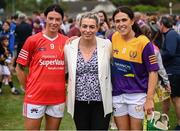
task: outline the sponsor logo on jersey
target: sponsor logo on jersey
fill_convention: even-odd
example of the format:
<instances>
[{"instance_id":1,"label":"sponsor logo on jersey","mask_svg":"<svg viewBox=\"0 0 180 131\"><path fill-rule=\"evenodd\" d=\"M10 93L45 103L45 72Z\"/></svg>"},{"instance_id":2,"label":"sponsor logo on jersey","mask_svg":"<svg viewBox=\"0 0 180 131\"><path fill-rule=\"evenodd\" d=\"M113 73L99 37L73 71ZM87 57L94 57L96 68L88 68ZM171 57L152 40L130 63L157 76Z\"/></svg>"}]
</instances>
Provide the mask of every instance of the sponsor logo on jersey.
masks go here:
<instances>
[{"instance_id":1,"label":"sponsor logo on jersey","mask_svg":"<svg viewBox=\"0 0 180 131\"><path fill-rule=\"evenodd\" d=\"M113 53L118 54L119 52L119 50L115 49L114 48Z\"/></svg>"},{"instance_id":2,"label":"sponsor logo on jersey","mask_svg":"<svg viewBox=\"0 0 180 131\"><path fill-rule=\"evenodd\" d=\"M44 47L42 47L37 50L39 51L46 51L46 48Z\"/></svg>"},{"instance_id":3,"label":"sponsor logo on jersey","mask_svg":"<svg viewBox=\"0 0 180 131\"><path fill-rule=\"evenodd\" d=\"M56 59L52 60L44 60L40 59L40 61L39 59L40 65L48 67L48 66L53 65L61 66L64 65L64 62L65 61Z\"/></svg>"}]
</instances>

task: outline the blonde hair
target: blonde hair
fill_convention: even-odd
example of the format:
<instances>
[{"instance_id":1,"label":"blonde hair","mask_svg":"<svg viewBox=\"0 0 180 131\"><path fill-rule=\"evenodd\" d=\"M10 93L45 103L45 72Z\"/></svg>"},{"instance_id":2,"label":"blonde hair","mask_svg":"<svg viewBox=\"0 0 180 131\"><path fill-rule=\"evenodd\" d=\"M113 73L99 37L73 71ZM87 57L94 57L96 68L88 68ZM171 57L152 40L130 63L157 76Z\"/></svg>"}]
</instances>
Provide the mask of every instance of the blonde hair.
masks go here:
<instances>
[{"instance_id":1,"label":"blonde hair","mask_svg":"<svg viewBox=\"0 0 180 131\"><path fill-rule=\"evenodd\" d=\"M81 27L82 21L84 18L94 19L96 22L97 26L99 26L100 22L99 15L98 17L97 13L93 12L85 12L87 13L83 13L80 20L79 24Z\"/></svg>"}]
</instances>

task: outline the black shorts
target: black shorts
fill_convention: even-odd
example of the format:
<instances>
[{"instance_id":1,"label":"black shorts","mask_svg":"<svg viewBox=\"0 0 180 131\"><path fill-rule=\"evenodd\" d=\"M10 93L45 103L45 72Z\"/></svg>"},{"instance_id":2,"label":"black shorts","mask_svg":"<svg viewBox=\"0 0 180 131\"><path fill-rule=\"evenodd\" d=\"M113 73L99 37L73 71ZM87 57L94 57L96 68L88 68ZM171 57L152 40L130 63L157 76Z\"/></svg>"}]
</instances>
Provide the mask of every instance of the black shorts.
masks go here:
<instances>
[{"instance_id":1,"label":"black shorts","mask_svg":"<svg viewBox=\"0 0 180 131\"><path fill-rule=\"evenodd\" d=\"M174 97L180 97L180 75L169 75L169 77L168 75L171 87L171 96Z\"/></svg>"}]
</instances>

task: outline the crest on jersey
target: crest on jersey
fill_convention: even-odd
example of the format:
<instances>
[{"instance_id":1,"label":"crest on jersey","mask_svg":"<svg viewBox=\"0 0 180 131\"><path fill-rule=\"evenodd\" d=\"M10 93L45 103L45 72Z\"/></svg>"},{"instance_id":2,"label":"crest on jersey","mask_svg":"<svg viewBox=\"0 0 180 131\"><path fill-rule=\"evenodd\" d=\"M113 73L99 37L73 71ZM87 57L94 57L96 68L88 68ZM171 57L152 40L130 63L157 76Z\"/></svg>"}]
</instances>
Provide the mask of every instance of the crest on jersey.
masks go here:
<instances>
[{"instance_id":1,"label":"crest on jersey","mask_svg":"<svg viewBox=\"0 0 180 131\"><path fill-rule=\"evenodd\" d=\"M137 57L137 51L130 51L129 54L130 58L134 58L133 59Z\"/></svg>"}]
</instances>

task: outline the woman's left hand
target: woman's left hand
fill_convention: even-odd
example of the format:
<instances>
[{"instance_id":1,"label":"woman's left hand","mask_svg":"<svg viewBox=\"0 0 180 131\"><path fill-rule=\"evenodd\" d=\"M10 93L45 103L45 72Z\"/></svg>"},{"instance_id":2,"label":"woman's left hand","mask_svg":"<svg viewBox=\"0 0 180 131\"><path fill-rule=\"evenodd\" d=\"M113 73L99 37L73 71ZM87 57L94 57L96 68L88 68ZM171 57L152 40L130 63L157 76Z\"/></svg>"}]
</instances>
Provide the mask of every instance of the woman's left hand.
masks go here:
<instances>
[{"instance_id":1,"label":"woman's left hand","mask_svg":"<svg viewBox=\"0 0 180 131\"><path fill-rule=\"evenodd\" d=\"M153 110L154 112L154 103L153 98L146 98L146 103L145 101L144 108L145 114L149 115L152 114Z\"/></svg>"}]
</instances>

